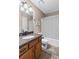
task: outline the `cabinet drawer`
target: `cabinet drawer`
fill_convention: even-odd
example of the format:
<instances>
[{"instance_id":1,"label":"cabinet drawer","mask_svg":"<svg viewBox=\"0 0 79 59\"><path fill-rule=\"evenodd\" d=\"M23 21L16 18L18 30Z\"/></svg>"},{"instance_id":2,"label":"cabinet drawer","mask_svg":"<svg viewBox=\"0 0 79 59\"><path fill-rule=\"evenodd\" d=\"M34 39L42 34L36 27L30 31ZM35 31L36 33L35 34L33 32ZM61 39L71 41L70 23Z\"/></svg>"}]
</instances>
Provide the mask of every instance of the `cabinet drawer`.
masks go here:
<instances>
[{"instance_id":1,"label":"cabinet drawer","mask_svg":"<svg viewBox=\"0 0 79 59\"><path fill-rule=\"evenodd\" d=\"M29 48L33 47L34 45L38 43L38 39L36 39L32 41L29 43Z\"/></svg>"},{"instance_id":2,"label":"cabinet drawer","mask_svg":"<svg viewBox=\"0 0 79 59\"><path fill-rule=\"evenodd\" d=\"M19 49L19 51L20 55L24 54L28 49L28 44L27 44L23 46Z\"/></svg>"}]
</instances>

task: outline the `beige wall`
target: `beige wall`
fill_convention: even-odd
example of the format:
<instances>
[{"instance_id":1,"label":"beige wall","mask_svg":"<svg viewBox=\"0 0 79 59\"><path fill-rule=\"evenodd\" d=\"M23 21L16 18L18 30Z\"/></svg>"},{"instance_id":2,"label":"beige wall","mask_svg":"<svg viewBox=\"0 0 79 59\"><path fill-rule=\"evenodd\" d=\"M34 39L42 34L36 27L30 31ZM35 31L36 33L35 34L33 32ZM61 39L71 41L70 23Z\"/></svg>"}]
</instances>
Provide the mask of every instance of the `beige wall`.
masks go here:
<instances>
[{"instance_id":1,"label":"beige wall","mask_svg":"<svg viewBox=\"0 0 79 59\"><path fill-rule=\"evenodd\" d=\"M22 27L22 16L19 10L19 33L21 33Z\"/></svg>"},{"instance_id":2,"label":"beige wall","mask_svg":"<svg viewBox=\"0 0 79 59\"><path fill-rule=\"evenodd\" d=\"M55 15L59 15L59 11L54 11L54 12L46 14L45 17L54 16Z\"/></svg>"},{"instance_id":3,"label":"beige wall","mask_svg":"<svg viewBox=\"0 0 79 59\"><path fill-rule=\"evenodd\" d=\"M41 12L37 9L34 7L33 8L34 12L33 10L33 16L34 28L34 32L36 33L40 33L41 31L41 19L43 16L42 12Z\"/></svg>"}]
</instances>

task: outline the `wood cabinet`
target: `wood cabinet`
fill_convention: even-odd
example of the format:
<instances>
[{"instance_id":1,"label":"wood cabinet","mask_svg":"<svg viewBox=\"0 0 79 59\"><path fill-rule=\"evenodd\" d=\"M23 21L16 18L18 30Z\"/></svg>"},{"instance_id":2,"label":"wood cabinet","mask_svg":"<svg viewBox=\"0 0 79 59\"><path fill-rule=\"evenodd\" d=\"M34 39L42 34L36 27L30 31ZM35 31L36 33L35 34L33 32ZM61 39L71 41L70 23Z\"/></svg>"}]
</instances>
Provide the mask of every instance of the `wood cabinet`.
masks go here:
<instances>
[{"instance_id":1,"label":"wood cabinet","mask_svg":"<svg viewBox=\"0 0 79 59\"><path fill-rule=\"evenodd\" d=\"M38 42L38 39L36 39L32 41L29 43L29 48L31 48L35 46Z\"/></svg>"},{"instance_id":2,"label":"wood cabinet","mask_svg":"<svg viewBox=\"0 0 79 59\"><path fill-rule=\"evenodd\" d=\"M20 56L20 59L34 59L34 48L32 48L30 49L24 53L24 54Z\"/></svg>"},{"instance_id":3,"label":"wood cabinet","mask_svg":"<svg viewBox=\"0 0 79 59\"><path fill-rule=\"evenodd\" d=\"M34 40L29 42L21 47L20 48L19 50L20 54L19 53L20 58L18 59L37 59L40 55L42 50L41 45L41 40L39 36L38 38L34 39Z\"/></svg>"},{"instance_id":4,"label":"wood cabinet","mask_svg":"<svg viewBox=\"0 0 79 59\"><path fill-rule=\"evenodd\" d=\"M24 54L28 49L28 45L27 44L23 46L19 49L19 54L20 56Z\"/></svg>"},{"instance_id":5,"label":"wood cabinet","mask_svg":"<svg viewBox=\"0 0 79 59\"><path fill-rule=\"evenodd\" d=\"M22 59L29 59L28 56L29 58L28 52L26 52L19 58Z\"/></svg>"},{"instance_id":6,"label":"wood cabinet","mask_svg":"<svg viewBox=\"0 0 79 59\"><path fill-rule=\"evenodd\" d=\"M34 56L34 48L30 48L32 49L29 49L28 54L28 58L26 59L35 59Z\"/></svg>"},{"instance_id":7,"label":"wood cabinet","mask_svg":"<svg viewBox=\"0 0 79 59\"><path fill-rule=\"evenodd\" d=\"M40 41L37 45L36 43L35 50L36 48L35 53L35 58L37 59L40 55L42 50L41 49L41 45Z\"/></svg>"}]
</instances>

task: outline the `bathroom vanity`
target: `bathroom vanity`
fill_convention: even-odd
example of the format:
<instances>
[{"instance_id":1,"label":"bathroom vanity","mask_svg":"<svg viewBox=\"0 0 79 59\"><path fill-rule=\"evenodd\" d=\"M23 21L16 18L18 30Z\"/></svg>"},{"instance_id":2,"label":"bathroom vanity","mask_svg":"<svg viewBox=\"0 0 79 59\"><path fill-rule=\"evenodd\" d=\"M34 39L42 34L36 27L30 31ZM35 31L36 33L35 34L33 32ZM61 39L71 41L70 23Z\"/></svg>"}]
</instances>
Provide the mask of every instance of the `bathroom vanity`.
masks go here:
<instances>
[{"instance_id":1,"label":"bathroom vanity","mask_svg":"<svg viewBox=\"0 0 79 59\"><path fill-rule=\"evenodd\" d=\"M35 34L31 34L33 35L25 36L23 37L27 37L23 39L24 38L20 38L19 41L19 59L35 59L39 58L40 55L42 51L41 42L41 38L42 40L41 35ZM28 37L30 36L30 38L27 38ZM32 36L32 37L31 38L31 36Z\"/></svg>"}]
</instances>

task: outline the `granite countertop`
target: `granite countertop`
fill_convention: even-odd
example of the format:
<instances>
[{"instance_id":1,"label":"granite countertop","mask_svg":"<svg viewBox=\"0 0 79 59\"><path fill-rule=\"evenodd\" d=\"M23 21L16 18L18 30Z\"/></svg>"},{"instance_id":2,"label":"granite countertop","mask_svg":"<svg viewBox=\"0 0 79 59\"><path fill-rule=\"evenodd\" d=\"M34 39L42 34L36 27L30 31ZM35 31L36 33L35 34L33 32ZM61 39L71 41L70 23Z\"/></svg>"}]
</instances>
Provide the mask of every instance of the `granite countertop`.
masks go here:
<instances>
[{"instance_id":1,"label":"granite countertop","mask_svg":"<svg viewBox=\"0 0 79 59\"><path fill-rule=\"evenodd\" d=\"M35 39L36 38L42 36L39 34L31 34L24 36L20 36L19 39L19 46L23 45ZM29 36L34 36L33 38L25 39L21 39L24 37L28 37Z\"/></svg>"}]
</instances>

